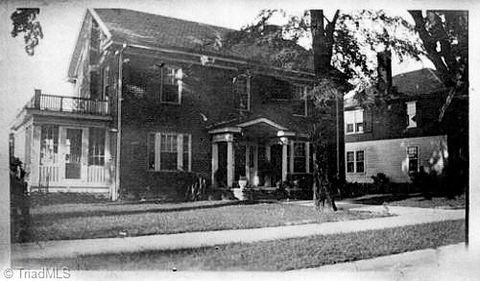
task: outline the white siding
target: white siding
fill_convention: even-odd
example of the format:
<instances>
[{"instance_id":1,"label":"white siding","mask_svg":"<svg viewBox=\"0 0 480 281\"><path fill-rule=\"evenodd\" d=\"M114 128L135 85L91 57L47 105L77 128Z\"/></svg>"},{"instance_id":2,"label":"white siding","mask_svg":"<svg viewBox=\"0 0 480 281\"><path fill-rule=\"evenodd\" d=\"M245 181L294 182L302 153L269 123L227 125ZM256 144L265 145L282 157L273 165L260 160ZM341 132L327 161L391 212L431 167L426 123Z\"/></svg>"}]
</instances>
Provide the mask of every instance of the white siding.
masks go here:
<instances>
[{"instance_id":1,"label":"white siding","mask_svg":"<svg viewBox=\"0 0 480 281\"><path fill-rule=\"evenodd\" d=\"M443 170L445 161L448 157L447 142L447 136L433 136L429 137L407 138L401 139L381 140L358 142L345 143L345 158L346 152L351 151L365 150L365 173L346 173L346 180L349 182L373 182L371 176L380 173L384 173L393 182L409 182L410 180L408 173L407 150L407 146L417 146L419 150L419 166L424 166L428 172L433 170L439 173Z\"/></svg>"}]
</instances>

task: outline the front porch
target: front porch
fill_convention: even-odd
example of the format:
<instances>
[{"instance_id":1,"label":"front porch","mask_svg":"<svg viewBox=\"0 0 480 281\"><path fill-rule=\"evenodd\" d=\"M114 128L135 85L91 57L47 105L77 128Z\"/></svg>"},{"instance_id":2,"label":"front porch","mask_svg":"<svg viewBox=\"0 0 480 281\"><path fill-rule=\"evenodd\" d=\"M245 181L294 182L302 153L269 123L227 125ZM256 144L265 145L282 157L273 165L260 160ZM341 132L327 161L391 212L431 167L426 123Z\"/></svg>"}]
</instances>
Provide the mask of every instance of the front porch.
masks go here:
<instances>
[{"instance_id":1,"label":"front porch","mask_svg":"<svg viewBox=\"0 0 480 281\"><path fill-rule=\"evenodd\" d=\"M14 142L14 156L19 158L24 164L29 191L68 192L88 192L109 194L113 186L113 163L110 148L114 145L115 138L109 127L111 120L107 101L103 101L83 98L63 96L45 95L36 89L35 95L17 116L12 127Z\"/></svg>"},{"instance_id":2,"label":"front porch","mask_svg":"<svg viewBox=\"0 0 480 281\"><path fill-rule=\"evenodd\" d=\"M306 134L295 132L267 118L258 118L253 120L213 129L208 132L212 135L212 183L216 186L226 186L230 188L238 186L239 179L246 179L249 185L254 188L260 187L266 189L279 186L278 184L285 181L292 176L310 174L314 156L310 148L310 143Z\"/></svg>"}]
</instances>

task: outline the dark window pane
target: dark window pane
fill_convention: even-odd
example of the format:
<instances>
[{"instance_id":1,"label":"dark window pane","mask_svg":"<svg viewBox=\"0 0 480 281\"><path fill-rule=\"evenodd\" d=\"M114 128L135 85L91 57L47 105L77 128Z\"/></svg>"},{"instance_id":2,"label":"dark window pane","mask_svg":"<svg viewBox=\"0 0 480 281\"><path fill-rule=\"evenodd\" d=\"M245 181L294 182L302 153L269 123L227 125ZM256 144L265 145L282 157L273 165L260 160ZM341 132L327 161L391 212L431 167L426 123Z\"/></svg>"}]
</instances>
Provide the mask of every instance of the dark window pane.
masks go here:
<instances>
[{"instance_id":1,"label":"dark window pane","mask_svg":"<svg viewBox=\"0 0 480 281\"><path fill-rule=\"evenodd\" d=\"M160 157L160 166L161 170L177 170L177 153L167 152L161 152Z\"/></svg>"},{"instance_id":2,"label":"dark window pane","mask_svg":"<svg viewBox=\"0 0 480 281\"><path fill-rule=\"evenodd\" d=\"M354 152L347 152L347 162L353 162L354 160Z\"/></svg>"},{"instance_id":3,"label":"dark window pane","mask_svg":"<svg viewBox=\"0 0 480 281\"><path fill-rule=\"evenodd\" d=\"M357 162L357 171L355 172L359 173L363 173L364 171L364 162Z\"/></svg>"},{"instance_id":4,"label":"dark window pane","mask_svg":"<svg viewBox=\"0 0 480 281\"><path fill-rule=\"evenodd\" d=\"M356 126L356 132L363 132L363 123L357 123Z\"/></svg>"},{"instance_id":5,"label":"dark window pane","mask_svg":"<svg viewBox=\"0 0 480 281\"><path fill-rule=\"evenodd\" d=\"M354 131L354 127L353 124L347 124L347 133L353 132Z\"/></svg>"},{"instance_id":6,"label":"dark window pane","mask_svg":"<svg viewBox=\"0 0 480 281\"><path fill-rule=\"evenodd\" d=\"M359 161L363 161L364 159L364 151L357 151L356 153L357 159L355 160Z\"/></svg>"},{"instance_id":7,"label":"dark window pane","mask_svg":"<svg viewBox=\"0 0 480 281\"><path fill-rule=\"evenodd\" d=\"M347 172L349 173L353 173L354 171L354 162L348 162L347 165Z\"/></svg>"},{"instance_id":8,"label":"dark window pane","mask_svg":"<svg viewBox=\"0 0 480 281\"><path fill-rule=\"evenodd\" d=\"M148 169L151 170L155 170L155 135L153 134L149 134L148 137L148 141L147 145L148 149Z\"/></svg>"},{"instance_id":9,"label":"dark window pane","mask_svg":"<svg viewBox=\"0 0 480 281\"><path fill-rule=\"evenodd\" d=\"M162 91L163 89L162 96L162 102L177 103L179 102L178 86L176 85L164 85Z\"/></svg>"}]
</instances>

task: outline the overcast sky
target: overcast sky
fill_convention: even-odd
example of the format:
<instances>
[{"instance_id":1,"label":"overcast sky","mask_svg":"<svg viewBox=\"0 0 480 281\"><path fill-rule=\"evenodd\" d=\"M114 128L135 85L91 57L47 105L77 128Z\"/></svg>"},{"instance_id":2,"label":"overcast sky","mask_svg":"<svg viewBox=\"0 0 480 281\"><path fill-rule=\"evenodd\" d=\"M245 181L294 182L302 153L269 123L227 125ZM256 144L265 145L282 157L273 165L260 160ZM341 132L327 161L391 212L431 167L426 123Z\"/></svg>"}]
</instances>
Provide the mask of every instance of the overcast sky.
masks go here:
<instances>
[{"instance_id":1,"label":"overcast sky","mask_svg":"<svg viewBox=\"0 0 480 281\"><path fill-rule=\"evenodd\" d=\"M185 0L159 0L97 1L93 0L73 1L12 1L0 3L0 47L7 52L0 52L0 87L0 94L2 98L2 104L5 109L0 111L2 121L1 125L8 123L13 119L15 114L33 95L35 89L42 89L44 93L63 95L72 95L72 87L70 83L66 82L67 68L80 28L83 17L88 7L107 7L126 8L153 13L237 29L251 22L262 8L281 8L292 14L300 13L304 10L325 2L301 0L289 1L284 0L276 1L256 0L231 1L211 0L199 0L195 1ZM41 9L39 19L43 28L44 37L36 48L34 56L27 56L21 36L13 39L10 35L11 29L10 15L17 7L37 7ZM411 61L403 65L393 64L393 74L409 71L423 67L432 67L428 64ZM340 8L353 8L348 2L334 3ZM401 14L408 15L404 9L398 9L398 5L391 9ZM368 1L362 8L368 8L372 6ZM328 7L332 7L332 1Z\"/></svg>"}]
</instances>

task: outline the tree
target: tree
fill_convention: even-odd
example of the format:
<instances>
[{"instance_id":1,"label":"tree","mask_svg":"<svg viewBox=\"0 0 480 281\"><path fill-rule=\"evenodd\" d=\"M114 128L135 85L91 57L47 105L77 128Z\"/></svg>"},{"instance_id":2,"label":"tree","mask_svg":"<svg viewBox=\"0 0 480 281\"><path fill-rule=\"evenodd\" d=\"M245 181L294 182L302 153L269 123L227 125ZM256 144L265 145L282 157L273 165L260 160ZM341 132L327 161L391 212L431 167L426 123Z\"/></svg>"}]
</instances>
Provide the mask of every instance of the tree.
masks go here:
<instances>
[{"instance_id":1,"label":"tree","mask_svg":"<svg viewBox=\"0 0 480 281\"><path fill-rule=\"evenodd\" d=\"M367 107L383 101L395 93L389 89L378 91L372 91L372 86L376 86L378 80L374 62L369 61L369 54L378 53L378 46L391 51L402 61L406 57L418 59L423 55L430 59L441 74L441 78L446 87L451 87L450 93L439 116L440 121L454 94L458 92L466 93L468 60L467 16L466 12L448 11L427 11L425 18L420 11L408 11L414 20L413 24L401 17L388 15L382 10L377 11L363 10L347 12L336 10L331 18L327 18L322 10L306 11L303 16L289 16L289 22L280 28L272 28L268 21L275 15L287 16L284 10L262 10L254 23L245 27L241 31L232 33L226 41L232 46L241 42L260 45L264 44L273 45L278 51L270 55L276 61L287 62L287 67L294 66L296 60L301 59L302 63L296 65L305 65L305 56L313 56L313 69L316 75L316 84L309 94L314 101L319 114L312 124L312 141L317 160L314 166L314 194L315 204L319 210L331 209L335 209L331 194L334 186L342 183L338 164L334 167L331 131L335 121L328 118L338 113L339 101L343 103L343 95L354 85L356 92L355 98L363 105ZM299 39L312 36L312 50L299 50L286 43L298 43ZM340 157L337 149L337 164Z\"/></svg>"},{"instance_id":2,"label":"tree","mask_svg":"<svg viewBox=\"0 0 480 281\"><path fill-rule=\"evenodd\" d=\"M20 33L24 33L25 50L28 55L33 56L35 47L39 44L39 40L43 38L43 33L40 22L38 21L37 16L40 12L40 8L17 8L16 11L12 13L10 17L12 21L13 29L11 33L12 37L17 37Z\"/></svg>"}]
</instances>

